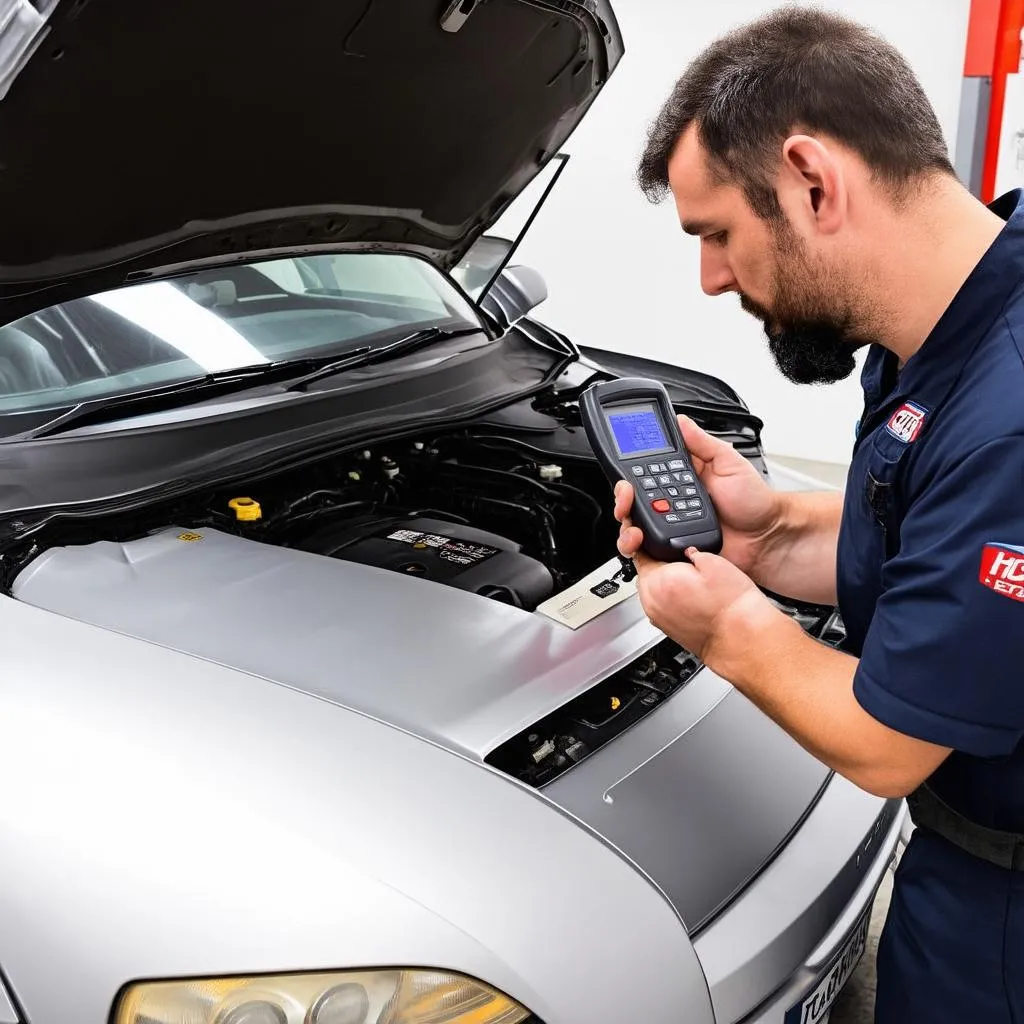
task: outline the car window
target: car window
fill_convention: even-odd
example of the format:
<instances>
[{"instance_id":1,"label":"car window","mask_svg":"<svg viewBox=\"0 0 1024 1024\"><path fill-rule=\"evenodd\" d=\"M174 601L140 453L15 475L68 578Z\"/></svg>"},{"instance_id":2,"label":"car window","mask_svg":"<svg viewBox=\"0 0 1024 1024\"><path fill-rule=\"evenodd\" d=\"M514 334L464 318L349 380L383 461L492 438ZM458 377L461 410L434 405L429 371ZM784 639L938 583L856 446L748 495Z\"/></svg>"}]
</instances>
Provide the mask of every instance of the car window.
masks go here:
<instances>
[{"instance_id":1,"label":"car window","mask_svg":"<svg viewBox=\"0 0 1024 1024\"><path fill-rule=\"evenodd\" d=\"M203 374L312 355L342 354L357 347L385 345L406 334L430 327L449 328L480 325L476 311L450 281L424 260L399 254L348 253L297 257L210 269L176 278L128 286L55 305L0 328L0 413L53 408L159 386Z\"/></svg>"},{"instance_id":2,"label":"car window","mask_svg":"<svg viewBox=\"0 0 1024 1024\"><path fill-rule=\"evenodd\" d=\"M491 282L497 270L505 261L513 247L513 241L498 236L484 235L479 238L468 251L460 262L452 270L452 276L471 298L478 302L487 284Z\"/></svg>"},{"instance_id":3,"label":"car window","mask_svg":"<svg viewBox=\"0 0 1024 1024\"><path fill-rule=\"evenodd\" d=\"M381 299L385 297L396 303L412 304L441 316L446 315L445 304L435 285L436 271L423 261L384 254L367 253L315 257L303 260L288 259L261 264L257 269L286 291L301 294L326 289L328 293L343 290L347 295Z\"/></svg>"}]
</instances>

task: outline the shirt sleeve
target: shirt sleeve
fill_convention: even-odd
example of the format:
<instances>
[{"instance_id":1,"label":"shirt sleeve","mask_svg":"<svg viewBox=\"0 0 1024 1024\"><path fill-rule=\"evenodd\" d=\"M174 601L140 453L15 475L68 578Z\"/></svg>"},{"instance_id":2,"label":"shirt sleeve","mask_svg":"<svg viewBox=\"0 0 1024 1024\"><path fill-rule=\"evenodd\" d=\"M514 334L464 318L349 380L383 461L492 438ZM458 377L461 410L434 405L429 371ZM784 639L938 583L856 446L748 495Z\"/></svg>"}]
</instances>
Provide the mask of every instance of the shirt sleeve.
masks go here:
<instances>
[{"instance_id":1,"label":"shirt sleeve","mask_svg":"<svg viewBox=\"0 0 1024 1024\"><path fill-rule=\"evenodd\" d=\"M995 439L945 470L913 500L901 525L899 552L882 567L883 590L868 631L854 681L854 695L869 714L899 732L981 757L1010 755L1024 736L1024 436Z\"/></svg>"}]
</instances>

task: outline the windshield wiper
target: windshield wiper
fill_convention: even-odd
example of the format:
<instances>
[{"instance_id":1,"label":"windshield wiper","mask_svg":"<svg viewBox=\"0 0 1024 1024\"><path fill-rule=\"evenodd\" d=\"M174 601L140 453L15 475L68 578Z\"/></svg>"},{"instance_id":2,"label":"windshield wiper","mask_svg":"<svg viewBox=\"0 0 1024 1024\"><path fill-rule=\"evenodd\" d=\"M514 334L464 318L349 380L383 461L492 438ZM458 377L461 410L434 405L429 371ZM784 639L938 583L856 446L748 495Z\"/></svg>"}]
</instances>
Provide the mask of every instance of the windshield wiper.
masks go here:
<instances>
[{"instance_id":1,"label":"windshield wiper","mask_svg":"<svg viewBox=\"0 0 1024 1024\"><path fill-rule=\"evenodd\" d=\"M303 390L311 383L352 368L365 366L401 356L437 341L475 334L483 333L481 328L475 326L455 329L431 328L419 331L386 345L352 352L316 368L289 382L283 390L289 391Z\"/></svg>"},{"instance_id":2,"label":"windshield wiper","mask_svg":"<svg viewBox=\"0 0 1024 1024\"><path fill-rule=\"evenodd\" d=\"M289 379L297 373L310 372L338 361L338 355L300 358L258 364L214 372L156 387L79 403L36 427L4 439L8 442L17 442L48 437L79 426L114 420L129 411L134 415L174 408L205 398L228 394L279 379ZM372 346L363 346L349 352L345 358L358 358L372 351Z\"/></svg>"},{"instance_id":3,"label":"windshield wiper","mask_svg":"<svg viewBox=\"0 0 1024 1024\"><path fill-rule=\"evenodd\" d=\"M79 403L40 425L4 439L8 444L48 437L76 427L115 420L126 414L137 415L169 409L279 380L286 381L285 391L299 391L315 381L357 366L362 366L396 357L437 341L482 332L482 328L474 326L447 330L438 328L424 329L382 346L365 345L350 350L340 357L336 352L330 355L289 359L214 372L140 391Z\"/></svg>"}]
</instances>

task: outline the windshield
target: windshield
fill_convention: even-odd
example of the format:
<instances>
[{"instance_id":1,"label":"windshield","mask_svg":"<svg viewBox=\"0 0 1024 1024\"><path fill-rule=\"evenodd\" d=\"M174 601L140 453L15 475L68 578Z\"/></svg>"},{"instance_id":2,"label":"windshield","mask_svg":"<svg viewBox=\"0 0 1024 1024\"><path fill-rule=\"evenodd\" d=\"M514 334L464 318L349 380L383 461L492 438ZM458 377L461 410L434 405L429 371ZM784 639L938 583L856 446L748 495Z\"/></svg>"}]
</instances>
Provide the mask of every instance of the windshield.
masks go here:
<instances>
[{"instance_id":1,"label":"windshield","mask_svg":"<svg viewBox=\"0 0 1024 1024\"><path fill-rule=\"evenodd\" d=\"M426 261L399 254L350 253L298 257L211 269L168 280L143 283L59 304L0 328L0 414L57 408L159 386L205 374L310 356L342 355L356 348L383 346L411 332L435 327L445 330L480 325L476 312L449 281Z\"/></svg>"}]
</instances>

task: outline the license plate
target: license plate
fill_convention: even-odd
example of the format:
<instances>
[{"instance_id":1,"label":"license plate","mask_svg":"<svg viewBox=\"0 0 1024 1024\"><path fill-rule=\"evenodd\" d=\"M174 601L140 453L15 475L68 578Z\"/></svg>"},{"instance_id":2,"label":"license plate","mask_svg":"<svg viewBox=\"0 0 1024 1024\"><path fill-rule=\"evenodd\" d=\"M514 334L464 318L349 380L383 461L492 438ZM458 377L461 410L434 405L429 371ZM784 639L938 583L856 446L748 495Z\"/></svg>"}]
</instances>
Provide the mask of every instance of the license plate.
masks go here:
<instances>
[{"instance_id":1,"label":"license plate","mask_svg":"<svg viewBox=\"0 0 1024 1024\"><path fill-rule=\"evenodd\" d=\"M865 951L870 920L870 915L866 913L851 936L843 947L835 956L815 989L799 1003L791 1007L786 1014L784 1024L821 1024L826 1021L832 1004L860 961Z\"/></svg>"}]
</instances>

